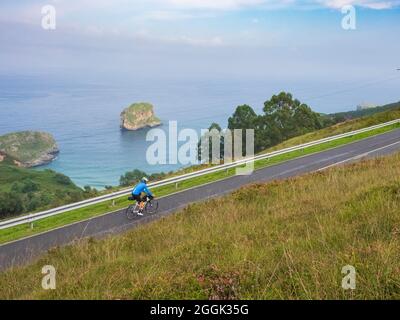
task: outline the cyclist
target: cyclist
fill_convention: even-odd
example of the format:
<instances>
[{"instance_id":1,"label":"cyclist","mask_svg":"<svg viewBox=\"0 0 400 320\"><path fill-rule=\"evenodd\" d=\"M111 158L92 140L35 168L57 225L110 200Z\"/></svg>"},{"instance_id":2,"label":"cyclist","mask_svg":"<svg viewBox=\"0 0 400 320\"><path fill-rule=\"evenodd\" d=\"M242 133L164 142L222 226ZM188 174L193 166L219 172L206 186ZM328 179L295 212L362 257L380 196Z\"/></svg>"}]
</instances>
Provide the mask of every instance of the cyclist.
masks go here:
<instances>
[{"instance_id":1,"label":"cyclist","mask_svg":"<svg viewBox=\"0 0 400 320\"><path fill-rule=\"evenodd\" d=\"M147 188L148 178L144 177L143 177L139 183L133 188L132 193L132 197L129 198L129 200L136 200L139 205L139 210L138 215L143 215L143 211L145 203L147 200L147 198L153 199L154 197L150 190ZM146 195L142 196L143 192Z\"/></svg>"}]
</instances>

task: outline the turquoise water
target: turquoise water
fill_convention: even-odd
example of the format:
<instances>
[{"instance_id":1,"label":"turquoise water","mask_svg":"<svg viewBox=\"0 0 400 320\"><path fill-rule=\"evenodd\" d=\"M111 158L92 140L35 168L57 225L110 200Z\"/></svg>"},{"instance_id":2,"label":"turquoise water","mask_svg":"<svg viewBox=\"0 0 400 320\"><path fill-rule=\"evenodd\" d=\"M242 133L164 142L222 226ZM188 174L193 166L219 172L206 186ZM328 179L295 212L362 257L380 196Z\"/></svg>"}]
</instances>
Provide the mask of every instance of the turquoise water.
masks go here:
<instances>
[{"instance_id":1,"label":"turquoise water","mask_svg":"<svg viewBox=\"0 0 400 320\"><path fill-rule=\"evenodd\" d=\"M54 162L38 169L50 168L68 175L76 183L81 186L88 185L99 188L109 185L117 185L121 174L137 168L150 173L178 169L180 165L151 166L146 162L146 150L150 143L145 141L147 129L131 132L121 131L119 127L119 116L122 109L133 102L146 101L154 104L156 113L162 120L164 124L161 128L167 129L168 120L176 120L180 128L191 128L198 130L208 127L211 122L218 122L224 128L228 117L237 105L248 103L259 113L264 101L274 93L284 89L292 91L300 98L310 97L332 91L332 84L306 84L302 83L280 84L270 80L246 81L233 79L209 81L200 80L162 81L134 81L121 84L109 83L90 83L60 80L48 80L38 77L9 77L2 76L0 80L0 134L21 130L42 130L52 133L58 142L61 152L59 156ZM322 112L332 112L353 109L357 103L364 100L364 93L343 94L329 97L309 104L316 110ZM385 102L395 101L396 88L388 88L386 94L381 87L380 95L385 94Z\"/></svg>"}]
</instances>

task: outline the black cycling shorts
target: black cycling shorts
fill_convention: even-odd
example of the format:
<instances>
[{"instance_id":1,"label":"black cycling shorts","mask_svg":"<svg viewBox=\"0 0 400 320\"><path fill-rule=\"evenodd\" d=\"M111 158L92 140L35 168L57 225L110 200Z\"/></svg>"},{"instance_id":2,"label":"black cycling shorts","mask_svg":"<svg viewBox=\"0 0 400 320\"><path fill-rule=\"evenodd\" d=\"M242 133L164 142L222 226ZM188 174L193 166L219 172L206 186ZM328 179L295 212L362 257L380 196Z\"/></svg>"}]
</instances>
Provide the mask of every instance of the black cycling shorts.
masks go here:
<instances>
[{"instance_id":1,"label":"black cycling shorts","mask_svg":"<svg viewBox=\"0 0 400 320\"><path fill-rule=\"evenodd\" d=\"M147 196L143 196L143 197L140 195L133 195L127 199L132 200L134 200L138 202L145 202L147 200Z\"/></svg>"}]
</instances>

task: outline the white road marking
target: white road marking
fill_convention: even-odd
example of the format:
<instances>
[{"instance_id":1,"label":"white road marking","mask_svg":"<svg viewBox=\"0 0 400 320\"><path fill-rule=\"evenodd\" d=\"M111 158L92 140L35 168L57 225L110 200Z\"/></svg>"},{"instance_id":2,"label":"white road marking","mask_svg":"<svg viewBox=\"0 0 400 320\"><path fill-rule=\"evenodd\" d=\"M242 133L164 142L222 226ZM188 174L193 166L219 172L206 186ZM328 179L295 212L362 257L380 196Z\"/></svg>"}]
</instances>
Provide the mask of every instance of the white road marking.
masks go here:
<instances>
[{"instance_id":1,"label":"white road marking","mask_svg":"<svg viewBox=\"0 0 400 320\"><path fill-rule=\"evenodd\" d=\"M331 167L345 163L353 160L357 160L362 158L372 153L382 150L400 143L400 141L397 141L397 142L381 147L364 153L350 158L344 160L339 162L334 163L325 167L321 168L315 171L318 172L327 169Z\"/></svg>"},{"instance_id":2,"label":"white road marking","mask_svg":"<svg viewBox=\"0 0 400 320\"><path fill-rule=\"evenodd\" d=\"M289 173L300 170L301 169L309 167L311 165L319 164L319 163L334 159L345 155L349 153L350 152L346 152L337 155L328 157L329 158L324 158L314 162L305 164L306 165L301 165L294 168L283 171L280 172L270 177L271 179L282 176Z\"/></svg>"}]
</instances>

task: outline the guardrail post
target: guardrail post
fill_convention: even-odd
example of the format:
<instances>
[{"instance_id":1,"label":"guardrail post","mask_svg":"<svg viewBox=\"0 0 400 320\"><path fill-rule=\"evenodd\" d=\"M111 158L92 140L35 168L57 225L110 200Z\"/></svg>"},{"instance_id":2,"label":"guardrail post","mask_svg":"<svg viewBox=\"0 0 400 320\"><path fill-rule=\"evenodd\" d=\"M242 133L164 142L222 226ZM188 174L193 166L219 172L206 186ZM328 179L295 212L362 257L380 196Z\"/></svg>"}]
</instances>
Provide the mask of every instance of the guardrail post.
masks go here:
<instances>
[{"instance_id":1,"label":"guardrail post","mask_svg":"<svg viewBox=\"0 0 400 320\"><path fill-rule=\"evenodd\" d=\"M178 182L175 183L175 188L178 189Z\"/></svg>"},{"instance_id":2,"label":"guardrail post","mask_svg":"<svg viewBox=\"0 0 400 320\"><path fill-rule=\"evenodd\" d=\"M32 221L30 224L30 228L32 231L34 227L34 223Z\"/></svg>"}]
</instances>

